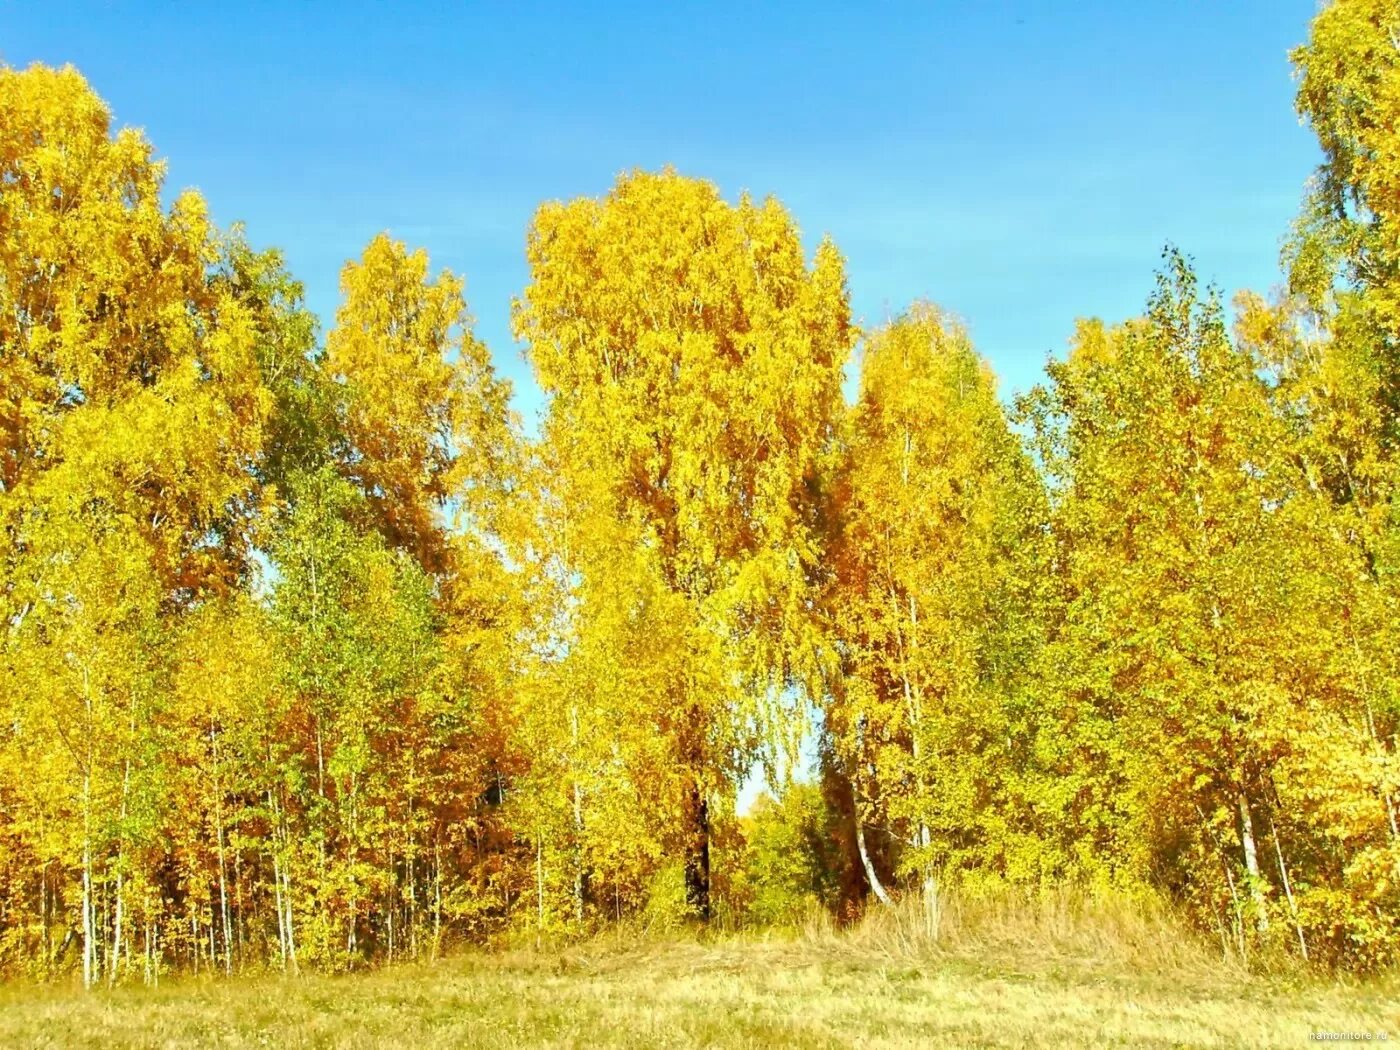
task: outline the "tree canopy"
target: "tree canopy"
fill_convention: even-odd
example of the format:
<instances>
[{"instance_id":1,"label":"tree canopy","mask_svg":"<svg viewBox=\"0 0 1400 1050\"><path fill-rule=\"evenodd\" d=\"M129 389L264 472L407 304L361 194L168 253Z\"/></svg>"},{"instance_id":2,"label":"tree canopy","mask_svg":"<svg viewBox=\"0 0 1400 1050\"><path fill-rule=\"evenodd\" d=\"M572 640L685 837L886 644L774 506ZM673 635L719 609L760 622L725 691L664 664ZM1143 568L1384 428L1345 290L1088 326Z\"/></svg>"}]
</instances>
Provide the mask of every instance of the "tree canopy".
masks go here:
<instances>
[{"instance_id":1,"label":"tree canopy","mask_svg":"<svg viewBox=\"0 0 1400 1050\"><path fill-rule=\"evenodd\" d=\"M115 982L172 970L349 969L373 960L427 957L463 940L580 932L619 922L791 923L812 906L849 915L915 893L933 908L948 881L1036 888L1069 883L1158 895L1239 956L1273 952L1356 969L1394 964L1400 949L1400 13L1391 0L1333 0L1296 53L1298 112L1317 134L1323 159L1284 246L1280 289L1226 301L1171 247L1138 317L1081 320L1037 387L1008 404L962 320L924 301L863 332L851 317L844 259L830 239L809 240L778 199L726 198L714 184L667 170L624 172L603 196L542 204L525 234L526 281L512 319L545 400L537 434L521 424L468 311L465 281L385 232L341 271L342 302L323 337L282 257L212 223L198 193L165 194L163 163L73 69L0 70L0 972ZM739 813L738 790L760 763L778 795ZM820 752L807 782L785 782L806 741Z\"/></svg>"}]
</instances>

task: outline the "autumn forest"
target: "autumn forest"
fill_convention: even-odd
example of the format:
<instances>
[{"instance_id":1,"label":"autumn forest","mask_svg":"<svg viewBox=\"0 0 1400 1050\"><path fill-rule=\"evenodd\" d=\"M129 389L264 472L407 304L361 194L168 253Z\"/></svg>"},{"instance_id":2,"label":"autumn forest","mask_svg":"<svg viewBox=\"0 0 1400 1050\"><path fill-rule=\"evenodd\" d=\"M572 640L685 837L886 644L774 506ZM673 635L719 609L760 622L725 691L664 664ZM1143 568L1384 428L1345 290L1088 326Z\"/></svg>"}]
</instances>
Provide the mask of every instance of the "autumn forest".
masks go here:
<instances>
[{"instance_id":1,"label":"autumn forest","mask_svg":"<svg viewBox=\"0 0 1400 1050\"><path fill-rule=\"evenodd\" d=\"M794 924L816 908L838 923L965 886L1063 887L1162 902L1222 952L1354 972L1400 961L1400 15L1393 0L1334 0L1294 54L1298 109L1324 156L1284 240L1278 289L1224 296L1169 246L1138 318L1081 321L1034 390L1008 399L955 314L928 301L863 329L853 319L840 247L808 239L779 200L738 197L671 169L623 173L605 196L541 204L524 238L529 278L511 305L512 325L546 400L538 427L519 420L468 311L464 280L385 233L343 266L339 310L321 327L278 251L253 247L260 231L216 227L197 193L169 194L154 143L113 121L95 86L73 68L0 68L0 974L113 985L178 972L337 971L518 938L579 936L630 922L731 929ZM758 768L778 787L742 813L738 789Z\"/></svg>"}]
</instances>

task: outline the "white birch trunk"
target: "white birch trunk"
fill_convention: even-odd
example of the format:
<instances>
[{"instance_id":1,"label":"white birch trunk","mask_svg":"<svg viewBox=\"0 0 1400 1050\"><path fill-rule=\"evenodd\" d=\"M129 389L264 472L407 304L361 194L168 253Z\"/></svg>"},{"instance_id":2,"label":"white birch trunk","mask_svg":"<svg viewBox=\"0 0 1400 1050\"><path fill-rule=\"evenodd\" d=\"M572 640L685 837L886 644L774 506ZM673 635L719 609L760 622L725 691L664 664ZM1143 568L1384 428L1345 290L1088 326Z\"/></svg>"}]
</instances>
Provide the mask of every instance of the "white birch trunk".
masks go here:
<instances>
[{"instance_id":1,"label":"white birch trunk","mask_svg":"<svg viewBox=\"0 0 1400 1050\"><path fill-rule=\"evenodd\" d=\"M1279 870L1290 912L1293 919L1300 945L1301 953L1305 962L1309 961L1309 953L1291 885L1276 826L1270 821L1271 836L1275 846Z\"/></svg>"},{"instance_id":2,"label":"white birch trunk","mask_svg":"<svg viewBox=\"0 0 1400 1050\"><path fill-rule=\"evenodd\" d=\"M1258 860L1252 817L1247 796L1242 790L1238 797L1241 843L1246 870L1249 876L1251 897L1256 911L1256 922L1260 933L1267 933L1268 923L1266 903L1261 884L1262 880Z\"/></svg>"},{"instance_id":3,"label":"white birch trunk","mask_svg":"<svg viewBox=\"0 0 1400 1050\"><path fill-rule=\"evenodd\" d=\"M882 905L890 908L893 902L883 885L874 867L869 855L866 844L864 830L864 823L857 812L855 822L855 830L858 853L868 882L873 892Z\"/></svg>"}]
</instances>

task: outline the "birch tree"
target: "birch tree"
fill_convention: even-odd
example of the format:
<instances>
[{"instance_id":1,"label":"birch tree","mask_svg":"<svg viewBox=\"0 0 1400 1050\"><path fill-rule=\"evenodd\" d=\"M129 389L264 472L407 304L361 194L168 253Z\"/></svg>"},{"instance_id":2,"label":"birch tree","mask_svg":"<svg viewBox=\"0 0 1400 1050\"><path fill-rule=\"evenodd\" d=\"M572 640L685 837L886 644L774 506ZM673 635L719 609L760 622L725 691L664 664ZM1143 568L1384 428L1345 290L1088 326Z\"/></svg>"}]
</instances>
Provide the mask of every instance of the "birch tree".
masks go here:
<instances>
[{"instance_id":1,"label":"birch tree","mask_svg":"<svg viewBox=\"0 0 1400 1050\"><path fill-rule=\"evenodd\" d=\"M1028 745L1016 711L1023 672L1037 652L1036 575L1045 537L1045 505L1038 480L996 397L994 378L960 326L932 305L920 304L869 337L862 360L861 381L837 506L841 531L830 607L844 674L827 718L856 794L857 843L864 850L864 824L891 830L903 841L904 868L919 873L932 908L936 873L964 868L1005 872L1018 864L1016 802L1008 795ZM866 860L867 875L877 895L883 891Z\"/></svg>"},{"instance_id":2,"label":"birch tree","mask_svg":"<svg viewBox=\"0 0 1400 1050\"><path fill-rule=\"evenodd\" d=\"M535 216L526 246L532 281L515 308L516 337L526 340L538 379L550 400L546 428L567 454L564 469L595 475L606 512L635 525L666 590L684 598L693 624L685 681L671 697L673 761L688 774L677 821L691 905L701 917L709 914L709 814L712 796L727 789L761 741L795 735L781 709L790 686L809 671L800 655L813 634L806 615L810 580L820 559L820 479L839 415L841 374L852 340L842 262L833 245L823 241L809 267L792 219L776 201L726 203L712 185L667 172L625 174L605 197L543 206Z\"/></svg>"}]
</instances>

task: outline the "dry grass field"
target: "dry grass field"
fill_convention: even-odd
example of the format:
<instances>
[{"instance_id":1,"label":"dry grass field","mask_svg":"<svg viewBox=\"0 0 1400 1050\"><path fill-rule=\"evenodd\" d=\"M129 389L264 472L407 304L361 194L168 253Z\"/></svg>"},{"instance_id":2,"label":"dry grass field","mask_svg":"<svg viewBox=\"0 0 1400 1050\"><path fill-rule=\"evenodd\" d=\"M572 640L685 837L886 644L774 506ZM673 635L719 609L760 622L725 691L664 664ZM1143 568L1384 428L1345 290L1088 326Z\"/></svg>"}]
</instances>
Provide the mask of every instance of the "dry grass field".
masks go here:
<instances>
[{"instance_id":1,"label":"dry grass field","mask_svg":"<svg viewBox=\"0 0 1400 1050\"><path fill-rule=\"evenodd\" d=\"M157 987L124 987L86 995L72 988L11 985L0 990L0 1045L8 1047L767 1047L1298 1047L1318 1044L1318 1033L1351 1033L1400 1041L1400 980L1339 981L1287 971L1264 975L1225 962L1161 917L1052 903L1031 913L1016 908L949 909L934 940L913 915L878 917L851 931L836 932L819 923L788 935L690 937L683 934L616 936L556 949L463 953L430 965L406 965L344 976L247 976L234 980L167 978Z\"/></svg>"}]
</instances>

